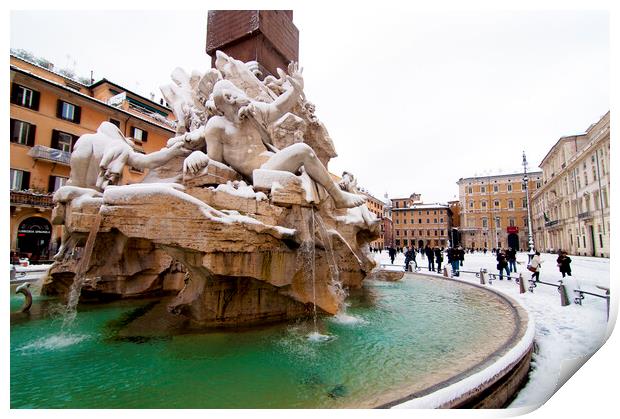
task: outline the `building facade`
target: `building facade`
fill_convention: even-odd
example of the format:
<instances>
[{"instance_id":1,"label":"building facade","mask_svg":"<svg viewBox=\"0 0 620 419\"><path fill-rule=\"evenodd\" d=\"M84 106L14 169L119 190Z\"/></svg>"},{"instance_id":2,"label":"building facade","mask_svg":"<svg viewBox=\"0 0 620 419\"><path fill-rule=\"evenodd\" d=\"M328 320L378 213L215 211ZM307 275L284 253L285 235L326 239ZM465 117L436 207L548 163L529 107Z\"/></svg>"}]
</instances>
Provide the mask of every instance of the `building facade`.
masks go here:
<instances>
[{"instance_id":1,"label":"building facade","mask_svg":"<svg viewBox=\"0 0 620 419\"><path fill-rule=\"evenodd\" d=\"M386 210L385 209L385 203L380 199L375 197L366 191L362 190L360 192L367 197L366 205L370 212L374 214L380 221L380 237L369 244L373 248L379 248L381 249L385 247L385 224L384 219Z\"/></svg>"},{"instance_id":2,"label":"building facade","mask_svg":"<svg viewBox=\"0 0 620 419\"><path fill-rule=\"evenodd\" d=\"M542 187L535 192L532 197L534 239L537 248L553 252L561 249L571 254L604 257L610 257L610 208L609 204L610 180L610 115L608 111L599 121L591 125L584 134L562 137L550 150L540 164L543 172Z\"/></svg>"},{"instance_id":3,"label":"building facade","mask_svg":"<svg viewBox=\"0 0 620 419\"><path fill-rule=\"evenodd\" d=\"M391 200L392 205L391 208L394 246L399 247L405 247L411 245L415 247L422 247L427 245L441 247L447 247L450 242L450 232L452 225L452 213L450 207L446 204L424 204L421 199L421 195L415 193L407 198L396 198Z\"/></svg>"},{"instance_id":4,"label":"building facade","mask_svg":"<svg viewBox=\"0 0 620 419\"><path fill-rule=\"evenodd\" d=\"M478 177L462 178L457 182L459 186L460 216L460 242L463 247L478 249L504 248L511 247L520 250L528 250L528 228L527 203L522 173ZM542 186L542 171L528 173L529 179L528 185L530 196L536 190Z\"/></svg>"},{"instance_id":5,"label":"building facade","mask_svg":"<svg viewBox=\"0 0 620 419\"><path fill-rule=\"evenodd\" d=\"M125 136L131 139L137 152L148 153L161 149L174 134L174 116L171 110L164 105L140 96L104 79L90 85L83 84L56 72L51 68L45 68L11 55L10 66L10 249L35 261L49 261L58 248L62 232L59 226L53 227L51 221L52 199L53 193L67 182L70 172L70 154L77 139L83 134L95 132L102 122L108 121L118 126ZM146 174L133 168L126 167L122 177L124 183L139 182Z\"/></svg>"}]
</instances>

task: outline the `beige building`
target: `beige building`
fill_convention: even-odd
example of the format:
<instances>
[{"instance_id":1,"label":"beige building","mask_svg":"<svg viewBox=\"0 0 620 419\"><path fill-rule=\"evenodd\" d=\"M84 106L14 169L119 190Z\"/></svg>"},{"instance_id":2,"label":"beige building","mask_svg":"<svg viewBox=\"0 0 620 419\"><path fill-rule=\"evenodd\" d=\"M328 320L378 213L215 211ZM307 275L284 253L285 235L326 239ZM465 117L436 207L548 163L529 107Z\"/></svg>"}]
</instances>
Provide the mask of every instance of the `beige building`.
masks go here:
<instances>
[{"instance_id":1,"label":"beige building","mask_svg":"<svg viewBox=\"0 0 620 419\"><path fill-rule=\"evenodd\" d=\"M540 164L543 171L543 185L532 196L532 215L536 248L548 251L566 250L570 254L606 257L610 257L610 208L609 203L610 181L610 114L608 111L599 121L593 124L582 134L560 138L547 154Z\"/></svg>"},{"instance_id":2,"label":"beige building","mask_svg":"<svg viewBox=\"0 0 620 419\"><path fill-rule=\"evenodd\" d=\"M391 211L394 242L394 246L399 247L404 247L411 245L418 247L429 245L433 247L448 247L450 236L450 231L452 224L450 207L446 204L432 203L434 204L424 204L421 199L421 195L415 193L407 198L396 198L391 200L392 204Z\"/></svg>"},{"instance_id":3,"label":"beige building","mask_svg":"<svg viewBox=\"0 0 620 419\"><path fill-rule=\"evenodd\" d=\"M457 182L459 186L461 246L469 248L503 248L512 247L524 251L528 249L528 231L527 204L523 179L523 173L515 173L502 175L462 178ZM534 191L542 186L542 171L528 173L529 179L528 185L530 196Z\"/></svg>"},{"instance_id":4,"label":"beige building","mask_svg":"<svg viewBox=\"0 0 620 419\"><path fill-rule=\"evenodd\" d=\"M48 68L10 55L10 249L35 261L49 261L58 247L62 231L60 227L51 225L52 196L54 192L68 181L70 154L77 139L83 134L95 132L102 122L108 121L118 126L125 136L131 139L137 152L148 153L161 149L174 134L174 116L171 110L163 104L147 99L105 79L89 84L84 84L55 71L50 63ZM126 167L123 176L123 183L139 182L146 174L137 169Z\"/></svg>"}]
</instances>

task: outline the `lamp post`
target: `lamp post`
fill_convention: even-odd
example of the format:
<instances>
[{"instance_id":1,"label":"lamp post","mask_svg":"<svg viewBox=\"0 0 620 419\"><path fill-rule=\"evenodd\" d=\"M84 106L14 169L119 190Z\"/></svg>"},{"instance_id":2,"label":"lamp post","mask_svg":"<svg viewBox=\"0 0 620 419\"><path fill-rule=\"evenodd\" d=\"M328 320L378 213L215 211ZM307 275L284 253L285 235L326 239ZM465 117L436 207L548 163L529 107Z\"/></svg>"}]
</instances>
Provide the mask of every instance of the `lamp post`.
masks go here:
<instances>
[{"instance_id":1,"label":"lamp post","mask_svg":"<svg viewBox=\"0 0 620 419\"><path fill-rule=\"evenodd\" d=\"M534 255L534 244L532 228L531 211L530 207L529 190L529 178L527 174L527 162L525 152L523 152L523 164L524 172L523 179L525 187L526 203L527 209L528 231L528 245L529 249L528 254L528 263L531 262Z\"/></svg>"}]
</instances>

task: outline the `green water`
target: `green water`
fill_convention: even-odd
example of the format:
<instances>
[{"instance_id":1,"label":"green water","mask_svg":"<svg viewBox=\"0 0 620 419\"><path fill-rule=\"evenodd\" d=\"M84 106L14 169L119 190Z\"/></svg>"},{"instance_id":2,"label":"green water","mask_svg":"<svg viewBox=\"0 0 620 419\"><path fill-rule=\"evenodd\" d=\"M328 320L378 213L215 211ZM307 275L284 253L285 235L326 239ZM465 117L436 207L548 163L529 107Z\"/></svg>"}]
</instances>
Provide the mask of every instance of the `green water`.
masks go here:
<instances>
[{"instance_id":1,"label":"green water","mask_svg":"<svg viewBox=\"0 0 620 419\"><path fill-rule=\"evenodd\" d=\"M115 338L119 322L136 309L147 305L146 301L123 301L96 306L80 305L76 321L70 331L60 334L61 318L50 314L56 302L36 298L31 317L12 316L10 336L11 370L11 408L305 408L354 407L383 393L397 389L452 366L500 329L508 327L512 320L507 318L504 307L476 288L458 285L451 281L422 279L410 279L394 283L367 281L363 291L349 297L348 317L341 321L331 318L319 319L320 332L331 337L328 341L310 342L307 336L312 330L312 320L242 332L216 332L175 336L148 340ZM24 297L11 295L11 312L18 309Z\"/></svg>"}]
</instances>

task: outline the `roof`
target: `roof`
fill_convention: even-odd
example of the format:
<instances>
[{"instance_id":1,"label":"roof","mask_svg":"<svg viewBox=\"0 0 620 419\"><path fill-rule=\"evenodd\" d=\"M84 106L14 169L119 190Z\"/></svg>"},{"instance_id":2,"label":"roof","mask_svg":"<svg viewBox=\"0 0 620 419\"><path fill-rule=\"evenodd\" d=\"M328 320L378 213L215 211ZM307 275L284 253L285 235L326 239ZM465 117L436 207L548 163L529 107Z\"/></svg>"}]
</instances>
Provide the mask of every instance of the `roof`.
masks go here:
<instances>
[{"instance_id":1,"label":"roof","mask_svg":"<svg viewBox=\"0 0 620 419\"><path fill-rule=\"evenodd\" d=\"M109 84L116 87L121 90L131 94L140 98L158 107L166 109L171 112L173 111L170 107L163 105L150 99L138 94L124 87L105 78L103 78L87 87L93 89L103 84Z\"/></svg>"},{"instance_id":2,"label":"roof","mask_svg":"<svg viewBox=\"0 0 620 419\"><path fill-rule=\"evenodd\" d=\"M457 182L457 184L458 184L464 181L471 180L487 179L504 178L523 176L523 172L519 173L505 174L492 175L478 176L464 178L460 178ZM542 171L538 170L539 171L528 171L528 176L535 175L542 175Z\"/></svg>"},{"instance_id":3,"label":"roof","mask_svg":"<svg viewBox=\"0 0 620 419\"><path fill-rule=\"evenodd\" d=\"M105 102L70 88L61 84L37 75L13 65L9 65L11 70L25 75L66 91L74 95L82 97L82 98L118 112L122 113L142 121L148 124L165 130L173 133L176 131L167 126L142 117L141 116L110 105Z\"/></svg>"}]
</instances>

